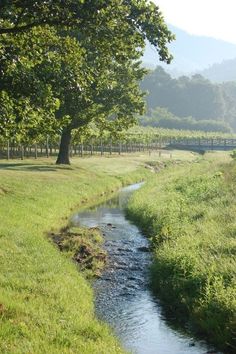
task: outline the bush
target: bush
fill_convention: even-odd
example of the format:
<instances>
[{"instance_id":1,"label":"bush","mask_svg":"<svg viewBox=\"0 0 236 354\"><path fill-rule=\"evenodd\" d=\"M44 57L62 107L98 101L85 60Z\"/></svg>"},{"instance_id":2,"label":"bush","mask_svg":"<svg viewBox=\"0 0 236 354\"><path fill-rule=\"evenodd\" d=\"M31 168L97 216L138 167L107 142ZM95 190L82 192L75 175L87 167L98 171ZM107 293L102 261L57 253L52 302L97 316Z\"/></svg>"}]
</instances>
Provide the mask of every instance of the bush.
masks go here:
<instances>
[{"instance_id":1,"label":"bush","mask_svg":"<svg viewBox=\"0 0 236 354\"><path fill-rule=\"evenodd\" d=\"M236 159L236 150L233 150L231 154L230 155L235 161Z\"/></svg>"}]
</instances>

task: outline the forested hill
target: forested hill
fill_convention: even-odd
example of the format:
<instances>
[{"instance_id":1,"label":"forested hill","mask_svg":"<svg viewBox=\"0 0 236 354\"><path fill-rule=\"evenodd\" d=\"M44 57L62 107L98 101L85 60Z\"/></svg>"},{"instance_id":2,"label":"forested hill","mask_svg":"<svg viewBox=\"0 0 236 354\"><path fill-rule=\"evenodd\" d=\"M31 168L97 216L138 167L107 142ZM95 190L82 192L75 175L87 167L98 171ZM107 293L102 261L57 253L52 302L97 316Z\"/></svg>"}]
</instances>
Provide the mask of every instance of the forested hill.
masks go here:
<instances>
[{"instance_id":1,"label":"forested hill","mask_svg":"<svg viewBox=\"0 0 236 354\"><path fill-rule=\"evenodd\" d=\"M170 50L174 57L174 59L170 65L164 65L165 70L172 72L187 74L194 72L203 70L216 63L220 63L225 60L236 58L236 44L234 44L208 37L198 36L192 35L176 27L169 25L169 27L176 36L176 40L169 45ZM143 59L144 65L154 68L158 65L158 57L154 49L148 44Z\"/></svg>"},{"instance_id":2,"label":"forested hill","mask_svg":"<svg viewBox=\"0 0 236 354\"><path fill-rule=\"evenodd\" d=\"M158 109L158 107L164 108L173 116L179 119L190 117L196 121L212 121L228 125L235 130L236 128L236 83L232 82L221 84L215 84L198 74L191 76L193 77L182 76L177 79L172 78L162 67L158 66L155 70L150 72L141 83L142 90L148 92L146 99L147 103L148 115L151 116L153 111Z\"/></svg>"},{"instance_id":3,"label":"forested hill","mask_svg":"<svg viewBox=\"0 0 236 354\"><path fill-rule=\"evenodd\" d=\"M223 62L216 64L214 64L208 68L200 72L200 74L214 82L236 81L236 58L233 59L225 60Z\"/></svg>"}]
</instances>

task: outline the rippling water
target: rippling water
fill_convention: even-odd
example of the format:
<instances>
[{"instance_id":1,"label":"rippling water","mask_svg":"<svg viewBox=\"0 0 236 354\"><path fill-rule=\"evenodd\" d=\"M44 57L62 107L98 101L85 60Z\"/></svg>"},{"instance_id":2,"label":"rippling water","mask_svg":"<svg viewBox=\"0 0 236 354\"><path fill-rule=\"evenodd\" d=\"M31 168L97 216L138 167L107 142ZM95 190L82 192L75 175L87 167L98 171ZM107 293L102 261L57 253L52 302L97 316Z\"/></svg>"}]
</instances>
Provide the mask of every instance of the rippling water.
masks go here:
<instances>
[{"instance_id":1,"label":"rippling water","mask_svg":"<svg viewBox=\"0 0 236 354\"><path fill-rule=\"evenodd\" d=\"M158 300L154 298L148 286L148 270L151 260L151 255L148 251L149 243L136 226L127 219L124 212L124 208L130 195L137 189L140 188L141 184L136 184L122 189L118 196L109 200L103 204L74 215L71 221L74 225L78 225L92 227L98 226L103 232L105 240L105 247L109 256L108 264L101 278L95 281L94 286L96 298L95 302L97 314L102 320L110 324L121 341L124 347L133 353L142 354L194 354L217 353L211 348L209 348L205 342L196 340L170 327L163 316Z\"/></svg>"}]
</instances>

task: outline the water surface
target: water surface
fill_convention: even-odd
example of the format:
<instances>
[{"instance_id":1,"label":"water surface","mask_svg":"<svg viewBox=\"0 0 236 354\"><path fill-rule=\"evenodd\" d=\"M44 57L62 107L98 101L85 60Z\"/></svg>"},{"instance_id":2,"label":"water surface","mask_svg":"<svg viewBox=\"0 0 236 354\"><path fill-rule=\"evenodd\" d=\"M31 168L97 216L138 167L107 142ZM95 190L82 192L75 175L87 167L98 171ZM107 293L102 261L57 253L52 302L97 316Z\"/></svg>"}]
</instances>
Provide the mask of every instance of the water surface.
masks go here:
<instances>
[{"instance_id":1,"label":"water surface","mask_svg":"<svg viewBox=\"0 0 236 354\"><path fill-rule=\"evenodd\" d=\"M74 225L90 227L98 227L102 230L105 240L105 248L109 254L108 263L102 277L95 281L94 286L95 294L96 298L95 303L98 317L105 321L112 327L126 349L138 354L193 354L216 353L203 341L196 340L185 333L174 329L173 326L169 326L162 312L162 309L158 301L151 292L148 285L149 278L148 271L151 261L151 253L148 251L149 243L136 226L125 217L124 208L131 194L143 184L136 184L122 189L118 195L107 202L74 215L71 220Z\"/></svg>"}]
</instances>

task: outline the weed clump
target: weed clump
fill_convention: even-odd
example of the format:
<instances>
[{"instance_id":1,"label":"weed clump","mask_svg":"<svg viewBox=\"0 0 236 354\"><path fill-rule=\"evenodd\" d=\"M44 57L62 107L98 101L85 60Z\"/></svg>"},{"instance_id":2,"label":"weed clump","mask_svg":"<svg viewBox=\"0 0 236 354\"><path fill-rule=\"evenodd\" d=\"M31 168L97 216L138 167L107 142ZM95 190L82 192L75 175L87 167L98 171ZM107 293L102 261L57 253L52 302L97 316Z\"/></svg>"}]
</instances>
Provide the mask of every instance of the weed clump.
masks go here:
<instances>
[{"instance_id":1,"label":"weed clump","mask_svg":"<svg viewBox=\"0 0 236 354\"><path fill-rule=\"evenodd\" d=\"M97 228L71 228L67 227L62 229L60 233L50 235L61 251L65 253L75 261L78 265L80 270L84 272L87 277L99 276L106 263L107 256L106 251L102 249L103 242L103 238L99 229Z\"/></svg>"}]
</instances>

